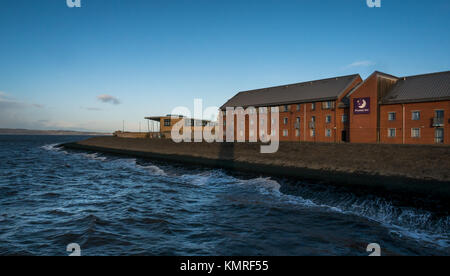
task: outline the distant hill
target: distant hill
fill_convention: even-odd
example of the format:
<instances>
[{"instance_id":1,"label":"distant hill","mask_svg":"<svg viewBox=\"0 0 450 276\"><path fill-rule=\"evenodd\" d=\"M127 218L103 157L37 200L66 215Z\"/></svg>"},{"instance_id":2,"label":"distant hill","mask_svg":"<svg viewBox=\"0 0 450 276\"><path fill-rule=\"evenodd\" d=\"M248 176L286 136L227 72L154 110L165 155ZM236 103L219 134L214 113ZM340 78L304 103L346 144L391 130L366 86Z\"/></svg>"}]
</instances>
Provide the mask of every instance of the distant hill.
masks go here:
<instances>
[{"instance_id":1,"label":"distant hill","mask_svg":"<svg viewBox=\"0 0 450 276\"><path fill-rule=\"evenodd\" d=\"M0 135L72 135L93 136L98 136L111 135L111 133L88 132L73 131L63 130L39 130L17 129L4 129L0 128Z\"/></svg>"}]
</instances>

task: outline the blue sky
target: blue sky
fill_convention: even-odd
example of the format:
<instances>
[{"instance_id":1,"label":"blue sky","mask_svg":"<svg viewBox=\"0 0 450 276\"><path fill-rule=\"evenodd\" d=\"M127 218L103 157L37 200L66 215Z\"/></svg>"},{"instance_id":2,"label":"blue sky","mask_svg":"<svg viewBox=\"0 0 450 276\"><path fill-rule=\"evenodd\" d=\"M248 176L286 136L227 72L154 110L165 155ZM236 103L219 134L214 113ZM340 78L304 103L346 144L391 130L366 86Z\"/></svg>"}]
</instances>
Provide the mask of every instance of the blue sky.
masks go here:
<instances>
[{"instance_id":1,"label":"blue sky","mask_svg":"<svg viewBox=\"0 0 450 276\"><path fill-rule=\"evenodd\" d=\"M368 8L365 0L251 0L81 0L82 8L68 8L65 0L0 0L0 128L65 129L111 131L122 128L122 120L126 121L127 130L137 130L140 120L144 126L143 116L168 114L177 106L193 107L193 99L202 98L205 106L219 106L239 91L270 86L358 73L364 78L376 70L400 76L450 70L450 2L446 0L382 0L382 8Z\"/></svg>"}]
</instances>

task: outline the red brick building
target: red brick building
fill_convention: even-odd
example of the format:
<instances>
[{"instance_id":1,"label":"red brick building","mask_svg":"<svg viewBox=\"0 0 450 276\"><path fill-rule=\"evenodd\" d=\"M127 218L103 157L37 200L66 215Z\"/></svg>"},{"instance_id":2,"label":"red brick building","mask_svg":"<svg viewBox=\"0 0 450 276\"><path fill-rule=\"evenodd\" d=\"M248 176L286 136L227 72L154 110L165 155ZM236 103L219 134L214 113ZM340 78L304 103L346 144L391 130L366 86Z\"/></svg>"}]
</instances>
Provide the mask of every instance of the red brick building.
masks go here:
<instances>
[{"instance_id":1,"label":"red brick building","mask_svg":"<svg viewBox=\"0 0 450 276\"><path fill-rule=\"evenodd\" d=\"M281 141L337 142L369 143L424 144L450 144L450 71L409 77L398 77L376 71L364 81L357 75L353 75L281 86L240 92L221 107L222 111L231 108L241 107L245 109L249 107L256 107L254 114L246 114L241 123L235 118L231 123L229 117L228 123L234 124L234 139L248 141L259 139L265 135L278 134ZM279 128L275 130L272 126L274 121L270 116L272 107L279 107ZM263 113L267 113L266 126L263 125ZM224 130L228 120L224 119Z\"/></svg>"},{"instance_id":2,"label":"red brick building","mask_svg":"<svg viewBox=\"0 0 450 276\"><path fill-rule=\"evenodd\" d=\"M357 143L430 144L450 144L450 72L445 72L399 78L379 72L375 72L365 81L349 93L350 103L350 142ZM359 108L366 104L365 109Z\"/></svg>"},{"instance_id":3,"label":"red brick building","mask_svg":"<svg viewBox=\"0 0 450 276\"><path fill-rule=\"evenodd\" d=\"M347 94L363 80L359 75L346 76L268 88L240 92L221 107L223 112L228 107L234 108L239 107L245 108L255 107L257 117L246 116L244 124L246 131L238 130L238 123L236 117L234 121L235 130L234 135L236 140L240 138L248 141L264 135L271 135L278 131L280 141L347 142L349 135L349 104ZM271 107L279 107L279 129L272 129ZM267 132L259 128L261 118L260 114L267 111ZM227 123L230 119L224 119L225 129Z\"/></svg>"}]
</instances>

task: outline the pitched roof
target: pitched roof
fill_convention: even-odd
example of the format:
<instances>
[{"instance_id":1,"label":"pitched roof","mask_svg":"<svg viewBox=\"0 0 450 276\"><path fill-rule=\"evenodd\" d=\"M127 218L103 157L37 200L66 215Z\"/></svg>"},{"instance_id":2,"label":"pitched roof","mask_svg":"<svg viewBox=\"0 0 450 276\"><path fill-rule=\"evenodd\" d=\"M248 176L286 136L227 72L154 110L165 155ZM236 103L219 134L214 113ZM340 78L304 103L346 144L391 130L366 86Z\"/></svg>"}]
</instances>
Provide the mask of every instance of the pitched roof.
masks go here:
<instances>
[{"instance_id":1,"label":"pitched roof","mask_svg":"<svg viewBox=\"0 0 450 276\"><path fill-rule=\"evenodd\" d=\"M383 104L403 103L432 101L441 100L450 100L450 71L442 72L423 75L413 76L400 78L389 93L381 100Z\"/></svg>"},{"instance_id":2,"label":"pitched roof","mask_svg":"<svg viewBox=\"0 0 450 276\"><path fill-rule=\"evenodd\" d=\"M332 78L293 84L267 88L260 89L241 92L236 95L222 106L221 109L225 109L227 107L244 107L255 106L253 107L271 106L307 102L334 100L338 98L356 79L360 78L359 74Z\"/></svg>"}]
</instances>

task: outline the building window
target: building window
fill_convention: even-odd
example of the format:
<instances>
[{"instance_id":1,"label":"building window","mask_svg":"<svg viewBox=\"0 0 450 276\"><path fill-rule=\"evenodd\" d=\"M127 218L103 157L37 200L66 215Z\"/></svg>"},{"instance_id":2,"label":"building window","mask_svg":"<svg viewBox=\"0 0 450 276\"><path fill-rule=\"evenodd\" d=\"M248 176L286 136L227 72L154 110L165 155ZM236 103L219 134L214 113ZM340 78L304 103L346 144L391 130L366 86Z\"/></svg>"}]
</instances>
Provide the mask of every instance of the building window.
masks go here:
<instances>
[{"instance_id":1,"label":"building window","mask_svg":"<svg viewBox=\"0 0 450 276\"><path fill-rule=\"evenodd\" d=\"M390 128L392 129L388 129L388 137L392 138L395 137L396 137L396 129L394 128Z\"/></svg>"},{"instance_id":2,"label":"building window","mask_svg":"<svg viewBox=\"0 0 450 276\"><path fill-rule=\"evenodd\" d=\"M444 122L444 110L435 110L435 117L433 119L433 127L443 127L445 125Z\"/></svg>"},{"instance_id":3,"label":"building window","mask_svg":"<svg viewBox=\"0 0 450 276\"><path fill-rule=\"evenodd\" d=\"M316 121L316 117L314 116L311 117L311 122L315 122Z\"/></svg>"},{"instance_id":4,"label":"building window","mask_svg":"<svg viewBox=\"0 0 450 276\"><path fill-rule=\"evenodd\" d=\"M413 112L412 113L412 120L420 120L420 111L415 111Z\"/></svg>"},{"instance_id":5,"label":"building window","mask_svg":"<svg viewBox=\"0 0 450 276\"><path fill-rule=\"evenodd\" d=\"M276 129L272 129L271 135L274 136L276 136L277 132Z\"/></svg>"},{"instance_id":6,"label":"building window","mask_svg":"<svg viewBox=\"0 0 450 276\"><path fill-rule=\"evenodd\" d=\"M254 130L250 130L249 133L250 137L254 137Z\"/></svg>"},{"instance_id":7,"label":"building window","mask_svg":"<svg viewBox=\"0 0 450 276\"><path fill-rule=\"evenodd\" d=\"M291 106L288 105L284 105L283 110L285 111L283 112L288 112L289 111L289 107Z\"/></svg>"},{"instance_id":8,"label":"building window","mask_svg":"<svg viewBox=\"0 0 450 276\"><path fill-rule=\"evenodd\" d=\"M322 105L323 109L327 110L328 109L332 109L333 107L333 102L329 101L327 102L323 102Z\"/></svg>"},{"instance_id":9,"label":"building window","mask_svg":"<svg viewBox=\"0 0 450 276\"><path fill-rule=\"evenodd\" d=\"M311 109L312 111L316 110L316 103L312 103L311 105Z\"/></svg>"},{"instance_id":10,"label":"building window","mask_svg":"<svg viewBox=\"0 0 450 276\"><path fill-rule=\"evenodd\" d=\"M392 112L388 113L388 120L391 121L396 121L396 112Z\"/></svg>"},{"instance_id":11,"label":"building window","mask_svg":"<svg viewBox=\"0 0 450 276\"><path fill-rule=\"evenodd\" d=\"M297 104L296 106L296 110L299 111L301 110L301 104Z\"/></svg>"},{"instance_id":12,"label":"building window","mask_svg":"<svg viewBox=\"0 0 450 276\"><path fill-rule=\"evenodd\" d=\"M331 115L327 115L326 117L326 121L327 125L329 122L330 124L332 120L332 116Z\"/></svg>"},{"instance_id":13,"label":"building window","mask_svg":"<svg viewBox=\"0 0 450 276\"><path fill-rule=\"evenodd\" d=\"M240 130L240 136L242 137L244 134L242 130Z\"/></svg>"},{"instance_id":14,"label":"building window","mask_svg":"<svg viewBox=\"0 0 450 276\"><path fill-rule=\"evenodd\" d=\"M435 131L435 142L440 144L444 143L444 128L436 128Z\"/></svg>"},{"instance_id":15,"label":"building window","mask_svg":"<svg viewBox=\"0 0 450 276\"><path fill-rule=\"evenodd\" d=\"M411 137L414 138L420 138L420 130L421 132L420 128L412 128L411 131Z\"/></svg>"},{"instance_id":16,"label":"building window","mask_svg":"<svg viewBox=\"0 0 450 276\"><path fill-rule=\"evenodd\" d=\"M164 119L164 126L169 127L167 126L171 126L171 119Z\"/></svg>"},{"instance_id":17,"label":"building window","mask_svg":"<svg viewBox=\"0 0 450 276\"><path fill-rule=\"evenodd\" d=\"M260 125L264 125L265 124L265 120L264 119L260 119Z\"/></svg>"},{"instance_id":18,"label":"building window","mask_svg":"<svg viewBox=\"0 0 450 276\"><path fill-rule=\"evenodd\" d=\"M286 118L288 117L284 118L284 124L287 125L288 123L288 118Z\"/></svg>"},{"instance_id":19,"label":"building window","mask_svg":"<svg viewBox=\"0 0 450 276\"><path fill-rule=\"evenodd\" d=\"M276 107L271 107L271 112L279 112L279 109Z\"/></svg>"},{"instance_id":20,"label":"building window","mask_svg":"<svg viewBox=\"0 0 450 276\"><path fill-rule=\"evenodd\" d=\"M254 124L254 120L252 119L250 119L250 125L253 126Z\"/></svg>"},{"instance_id":21,"label":"building window","mask_svg":"<svg viewBox=\"0 0 450 276\"><path fill-rule=\"evenodd\" d=\"M260 132L260 137L264 137L265 136L265 132L266 131L262 130Z\"/></svg>"},{"instance_id":22,"label":"building window","mask_svg":"<svg viewBox=\"0 0 450 276\"><path fill-rule=\"evenodd\" d=\"M301 118L300 117L296 117L296 123L299 124L300 124L301 120Z\"/></svg>"},{"instance_id":23,"label":"building window","mask_svg":"<svg viewBox=\"0 0 450 276\"><path fill-rule=\"evenodd\" d=\"M259 113L262 113L263 114L267 113L267 108L265 107L260 107L259 109Z\"/></svg>"},{"instance_id":24,"label":"building window","mask_svg":"<svg viewBox=\"0 0 450 276\"><path fill-rule=\"evenodd\" d=\"M296 129L296 137L299 137L300 135L300 130L298 129Z\"/></svg>"},{"instance_id":25,"label":"building window","mask_svg":"<svg viewBox=\"0 0 450 276\"><path fill-rule=\"evenodd\" d=\"M326 129L325 132L326 137L331 137L332 135L331 129Z\"/></svg>"},{"instance_id":26,"label":"building window","mask_svg":"<svg viewBox=\"0 0 450 276\"><path fill-rule=\"evenodd\" d=\"M316 132L315 129L311 129L310 134L311 137L315 137L316 136Z\"/></svg>"},{"instance_id":27,"label":"building window","mask_svg":"<svg viewBox=\"0 0 450 276\"><path fill-rule=\"evenodd\" d=\"M345 114L343 115L342 116L342 122L345 123L348 121L348 116L349 115Z\"/></svg>"},{"instance_id":28,"label":"building window","mask_svg":"<svg viewBox=\"0 0 450 276\"><path fill-rule=\"evenodd\" d=\"M283 136L286 137L288 136L288 130L284 129L286 130L283 130Z\"/></svg>"}]
</instances>

